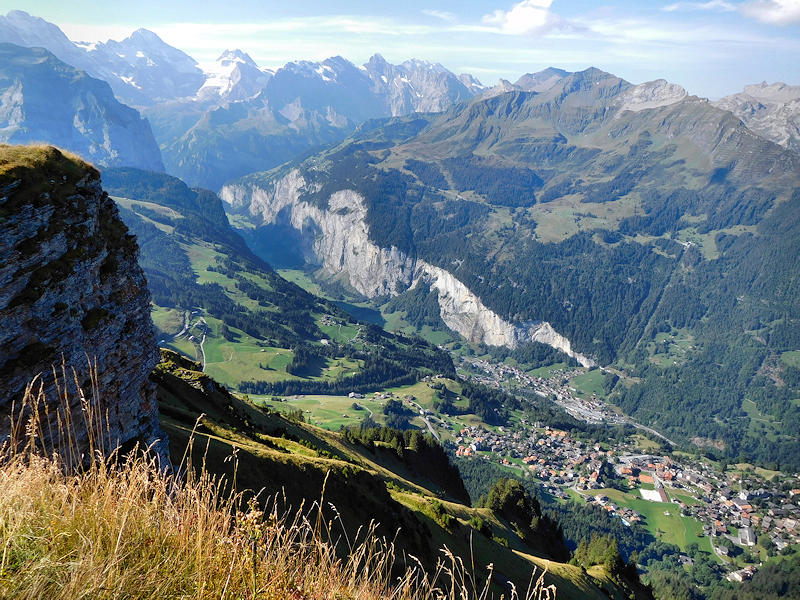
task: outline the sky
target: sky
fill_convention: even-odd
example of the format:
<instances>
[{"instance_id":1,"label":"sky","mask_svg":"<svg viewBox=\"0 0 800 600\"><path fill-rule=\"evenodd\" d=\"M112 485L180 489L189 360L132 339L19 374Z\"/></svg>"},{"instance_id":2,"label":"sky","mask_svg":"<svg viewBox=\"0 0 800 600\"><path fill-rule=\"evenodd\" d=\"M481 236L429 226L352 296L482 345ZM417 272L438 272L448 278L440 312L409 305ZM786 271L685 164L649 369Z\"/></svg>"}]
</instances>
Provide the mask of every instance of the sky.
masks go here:
<instances>
[{"instance_id":1,"label":"sky","mask_svg":"<svg viewBox=\"0 0 800 600\"><path fill-rule=\"evenodd\" d=\"M394 64L413 57L440 63L456 73L470 73L489 86L504 78L513 82L523 74L552 66L574 71L594 66L636 83L662 78L684 86L690 93L714 99L740 90L747 84L764 81L800 84L800 0L521 0L408 0L389 2L382 0L297 0L293 2L264 0L139 0L135 2L116 0L0 0L0 12L18 8L57 24L73 41L103 41L123 38L139 27L147 28L202 63L212 62L225 49L239 48L249 53L261 67L276 68L294 59L320 60L338 54L360 65L377 52Z\"/></svg>"}]
</instances>

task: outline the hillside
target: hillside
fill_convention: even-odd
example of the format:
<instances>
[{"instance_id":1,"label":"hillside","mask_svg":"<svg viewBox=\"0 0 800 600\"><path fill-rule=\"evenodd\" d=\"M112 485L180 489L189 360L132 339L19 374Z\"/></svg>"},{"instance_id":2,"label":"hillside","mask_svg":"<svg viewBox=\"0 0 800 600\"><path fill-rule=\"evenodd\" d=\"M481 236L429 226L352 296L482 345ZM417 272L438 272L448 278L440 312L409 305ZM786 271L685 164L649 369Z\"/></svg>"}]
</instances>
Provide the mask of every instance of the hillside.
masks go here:
<instances>
[{"instance_id":1,"label":"hillside","mask_svg":"<svg viewBox=\"0 0 800 600\"><path fill-rule=\"evenodd\" d=\"M357 322L334 304L314 296L277 275L270 266L250 252L240 236L231 229L220 200L210 191L189 189L183 182L167 175L130 169L106 169L103 173L104 187L117 199L122 217L138 239L141 260L155 304L153 315L160 342L203 363L204 370L229 387L260 394L329 393L343 394L413 383L426 374L454 374L452 362L445 353L419 339L389 334L374 326Z\"/></svg>"},{"instance_id":2,"label":"hillside","mask_svg":"<svg viewBox=\"0 0 800 600\"><path fill-rule=\"evenodd\" d=\"M459 105L441 114L370 122L340 146L269 172L250 175L225 187L221 194L232 212L246 216L258 229L248 237L268 256L269 244L257 245L276 231L295 231L297 258L345 282L375 306L424 282L436 291L443 324L469 341L514 347L528 341L544 342L586 364L612 365L627 375L611 396L626 412L685 444L707 447L708 452L774 465L797 466L798 381L792 356L800 346L796 281L800 156L751 132L735 116L660 80L636 86L596 68L558 78L542 93L515 91ZM347 231L348 252L340 260L338 240ZM692 341L685 348L670 341L682 336Z\"/></svg>"},{"instance_id":3,"label":"hillside","mask_svg":"<svg viewBox=\"0 0 800 600\"><path fill-rule=\"evenodd\" d=\"M202 412L205 416L195 431L193 450L196 464L203 464L214 473L233 475L234 464L227 459L236 448L238 485L243 488L264 489L264 495L280 494L286 504L296 507L319 496L324 485L326 502L338 509L327 517L339 522L351 535L367 515L379 523L378 533L395 540L397 556L409 551L430 568L439 556L437 549L444 546L468 561L471 540L479 579L486 576L485 566L493 562L495 583L511 580L520 591L526 588L532 567L547 568L546 582L556 585L558 598L587 598L628 597L622 590L603 567L593 567L588 571L552 560L562 542L550 537L556 533L528 533L523 540L519 526L486 508L470 508L468 498L453 497L453 485L439 476L419 478L417 462L432 460L424 455L426 444L432 444L430 453L438 447L433 440L399 447L378 442L365 447L354 438L326 431L257 407L227 391L197 369L197 365L169 351L162 351L163 360L152 376L158 387L163 426L169 435L173 457L182 456L195 422ZM647 598L645 590L633 587L637 597ZM489 537L473 528L478 526L492 532Z\"/></svg>"}]
</instances>

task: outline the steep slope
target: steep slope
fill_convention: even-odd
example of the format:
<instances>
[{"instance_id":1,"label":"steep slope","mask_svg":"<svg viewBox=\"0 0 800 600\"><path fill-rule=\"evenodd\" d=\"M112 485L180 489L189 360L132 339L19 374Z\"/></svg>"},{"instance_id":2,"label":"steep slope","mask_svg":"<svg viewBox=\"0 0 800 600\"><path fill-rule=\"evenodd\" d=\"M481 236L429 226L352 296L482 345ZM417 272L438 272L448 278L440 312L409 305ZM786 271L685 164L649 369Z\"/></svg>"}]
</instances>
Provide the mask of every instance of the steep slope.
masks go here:
<instances>
[{"instance_id":1,"label":"steep slope","mask_svg":"<svg viewBox=\"0 0 800 600\"><path fill-rule=\"evenodd\" d=\"M556 585L559 598L650 598L648 592L636 583L614 576L602 567L593 567L590 573L563 563L563 542L555 531L548 530L540 512L540 528L521 537L539 505L528 506L522 526L511 510L494 512L488 508L473 508L448 494L448 485L440 480L414 477L419 463L444 453L432 439L415 448L404 443L399 451L395 444L359 441L358 433L352 436L328 432L256 407L227 391L199 371L197 365L165 350L163 360L152 376L158 386L163 425L170 435L172 455L183 456L197 416L206 414L195 434L193 453L195 464L204 464L215 473L236 474L239 488L262 489L266 495L279 493L288 505L296 507L319 497L324 485L324 513L352 539L356 528L369 518L378 522L378 533L394 540L398 556L413 555L428 569L432 569L443 545L474 568L480 581L487 577L486 565L494 564L494 591L507 593L509 580L519 589L526 589L533 566L548 569L547 582ZM237 468L228 458L236 448Z\"/></svg>"},{"instance_id":2,"label":"steep slope","mask_svg":"<svg viewBox=\"0 0 800 600\"><path fill-rule=\"evenodd\" d=\"M391 384L411 383L428 373L453 373L453 364L445 353L419 340L390 335L376 327L358 323L333 304L312 295L277 275L266 263L255 257L229 225L219 198L209 191L189 189L182 181L167 175L130 169L108 169L103 174L106 187L120 204L122 217L137 236L142 249L140 261L147 276L155 305L154 316L162 345L167 344L200 361L206 370L230 387L277 394L288 385L307 393L364 391Z\"/></svg>"},{"instance_id":3,"label":"steep slope","mask_svg":"<svg viewBox=\"0 0 800 600\"><path fill-rule=\"evenodd\" d=\"M371 241L364 196L352 190L337 191L327 199L327 206L321 207L302 199L313 190L296 169L266 188L260 187L257 176L239 184L233 184L223 189L223 197L233 210L245 208L258 219L258 225L283 225L293 228L309 241L306 247L306 260L318 264L332 275L344 275L354 289L369 298L390 296L423 283L437 292L441 318L448 327L473 342L515 348L519 343L532 342L546 343L589 366L594 364L592 360L573 352L569 340L555 332L548 323L524 323L515 326L487 308L479 298L447 271L410 255L399 247L382 248Z\"/></svg>"},{"instance_id":4,"label":"steep slope","mask_svg":"<svg viewBox=\"0 0 800 600\"><path fill-rule=\"evenodd\" d=\"M94 408L107 416L109 441L120 444L137 439L149 446L157 441L156 451L164 452L166 442L158 424L155 390L146 377L158 361L149 307L149 295L144 276L136 261L139 248L119 218L115 205L101 189L99 174L93 167L52 147L0 146L0 254L4 257L0 270L0 404L0 433L7 435L13 406L19 408L27 385L38 375L33 394L42 386L48 408L59 406L61 388L73 395L76 382L102 403ZM80 404L75 403L73 419L76 448L60 448L64 455L71 451L88 452L87 425L80 416ZM51 444L56 426L53 416L49 425L42 424L42 443ZM58 381L53 377L53 365L67 369ZM67 417L59 410L61 422Z\"/></svg>"},{"instance_id":5,"label":"steep slope","mask_svg":"<svg viewBox=\"0 0 800 600\"><path fill-rule=\"evenodd\" d=\"M65 148L101 165L108 166L128 165L157 170L164 168L148 122L137 111L118 102L107 84L63 63L45 50L38 48L29 49L11 44L0 44L0 140L13 143L46 142ZM53 103L53 97L59 98L59 102Z\"/></svg>"},{"instance_id":6,"label":"steep slope","mask_svg":"<svg viewBox=\"0 0 800 600\"><path fill-rule=\"evenodd\" d=\"M742 92L730 95L714 102L715 106L730 111L744 122L751 130L776 143L795 151L800 151L800 86L792 86L781 83L768 84L763 83L745 86Z\"/></svg>"},{"instance_id":7,"label":"steep slope","mask_svg":"<svg viewBox=\"0 0 800 600\"><path fill-rule=\"evenodd\" d=\"M270 172L248 176L223 188L222 199L268 233L277 225L302 233L296 252L307 262L347 278L354 289L382 303L382 296L405 292L430 265L446 273L474 298L468 311L524 329L529 322L546 322L581 355L645 378L639 385L617 387L616 399L627 411L686 442L692 430L694 444L714 443L722 453L754 457L772 464L790 462L799 442L792 424L800 417L792 399L800 394L789 357L800 345L796 334L800 310L794 295L797 267L791 265L798 212L799 156L753 133L734 116L662 80L636 86L596 68L562 77L541 93L515 91L453 107L440 115L421 115L368 124L340 146ZM457 319L442 285L438 289L442 321L469 340L512 345L502 338L479 335L471 320ZM774 417L768 438L741 424L751 422L741 407L747 398ZM668 341L679 331L692 332L691 356L678 356ZM361 237L342 237L347 219L360 222ZM659 401L670 387L671 409Z\"/></svg>"}]
</instances>

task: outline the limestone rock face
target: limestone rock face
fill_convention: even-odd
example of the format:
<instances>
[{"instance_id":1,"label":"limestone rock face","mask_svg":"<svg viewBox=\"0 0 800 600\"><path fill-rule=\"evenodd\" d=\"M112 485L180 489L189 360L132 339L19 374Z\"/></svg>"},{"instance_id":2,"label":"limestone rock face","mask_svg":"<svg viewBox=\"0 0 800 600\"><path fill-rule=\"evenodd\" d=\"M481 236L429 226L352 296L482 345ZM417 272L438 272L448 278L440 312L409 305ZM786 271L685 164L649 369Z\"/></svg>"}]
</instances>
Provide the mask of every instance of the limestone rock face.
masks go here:
<instances>
[{"instance_id":1,"label":"limestone rock face","mask_svg":"<svg viewBox=\"0 0 800 600\"><path fill-rule=\"evenodd\" d=\"M763 83L745 86L744 91L724 97L713 103L719 108L730 111L745 123L748 128L760 135L791 150L800 151L800 86L792 86L781 83L768 84Z\"/></svg>"},{"instance_id":2,"label":"limestone rock face","mask_svg":"<svg viewBox=\"0 0 800 600\"><path fill-rule=\"evenodd\" d=\"M366 222L367 209L363 197L353 190L340 190L329 196L326 208L303 199L307 194L317 192L296 169L266 186L248 183L231 184L222 189L221 198L233 208L247 211L264 224L288 225L300 232L306 243L304 260L320 266L331 275L346 277L353 288L369 298L397 295L423 281L438 292L441 319L448 327L470 341L513 348L524 342L541 342L560 350L587 366L595 364L592 360L573 351L569 340L559 334L546 322L512 324L490 309L463 283L446 270L419 259L407 255L396 247L382 248L369 239L369 231Z\"/></svg>"},{"instance_id":3,"label":"limestone rock face","mask_svg":"<svg viewBox=\"0 0 800 600\"><path fill-rule=\"evenodd\" d=\"M150 312L150 298L143 272L137 263L138 245L119 218L115 203L102 191L99 173L92 167L51 147L0 147L0 283L0 444L9 431L8 416L15 401L18 406L27 384L38 375L37 388L43 384L48 404L59 404L51 365L66 366L69 380L75 376L89 398L94 393L103 414L107 414L109 440L114 446L137 440L153 447L163 457L168 456L166 438L159 428L155 390L147 377L159 359ZM83 419L76 414L77 441L84 451L88 434ZM71 381L70 406L75 414L79 409L79 397ZM88 361L96 366L96 381L91 385Z\"/></svg>"},{"instance_id":4,"label":"limestone rock face","mask_svg":"<svg viewBox=\"0 0 800 600\"><path fill-rule=\"evenodd\" d=\"M663 79L660 79L634 86L619 97L620 110L619 114L627 110L634 112L666 106L679 102L688 96L685 89L679 85L670 83Z\"/></svg>"}]
</instances>

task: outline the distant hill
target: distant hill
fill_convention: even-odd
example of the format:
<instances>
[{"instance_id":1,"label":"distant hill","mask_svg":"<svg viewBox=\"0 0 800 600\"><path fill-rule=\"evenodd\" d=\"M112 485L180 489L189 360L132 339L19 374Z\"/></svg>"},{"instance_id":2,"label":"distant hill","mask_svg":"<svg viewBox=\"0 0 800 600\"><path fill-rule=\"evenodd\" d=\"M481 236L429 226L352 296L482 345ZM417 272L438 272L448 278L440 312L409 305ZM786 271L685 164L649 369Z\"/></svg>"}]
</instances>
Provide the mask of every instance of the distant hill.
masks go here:
<instances>
[{"instance_id":1,"label":"distant hill","mask_svg":"<svg viewBox=\"0 0 800 600\"><path fill-rule=\"evenodd\" d=\"M750 129L766 138L794 151L800 151L800 86L792 86L781 83L768 84L763 83L745 86L742 92L732 94L714 102L715 106L730 111L744 122Z\"/></svg>"}]
</instances>

